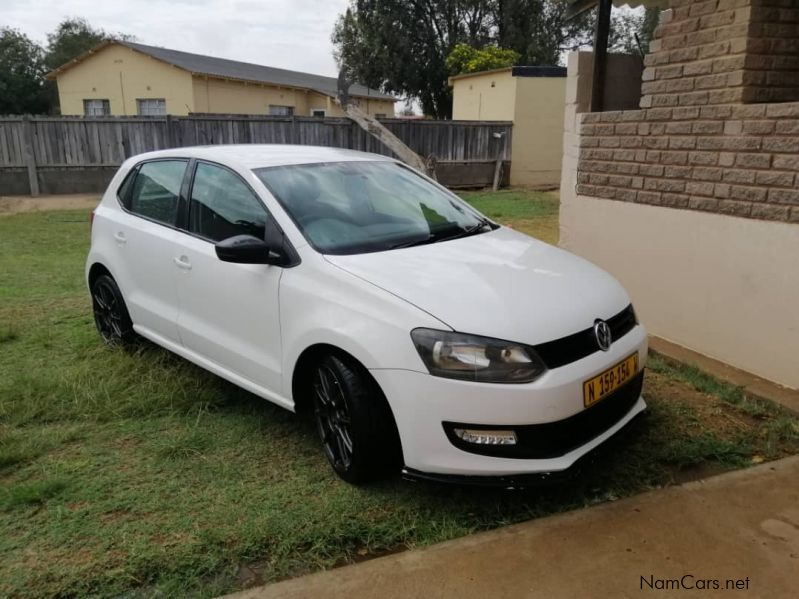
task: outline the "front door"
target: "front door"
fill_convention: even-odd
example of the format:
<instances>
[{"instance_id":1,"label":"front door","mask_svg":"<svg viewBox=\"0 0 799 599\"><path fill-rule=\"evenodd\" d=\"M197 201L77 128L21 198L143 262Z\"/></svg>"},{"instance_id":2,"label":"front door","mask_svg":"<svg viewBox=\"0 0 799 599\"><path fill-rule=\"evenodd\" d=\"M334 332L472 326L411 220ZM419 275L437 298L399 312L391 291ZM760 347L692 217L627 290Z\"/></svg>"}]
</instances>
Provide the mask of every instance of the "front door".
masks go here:
<instances>
[{"instance_id":1,"label":"front door","mask_svg":"<svg viewBox=\"0 0 799 599\"><path fill-rule=\"evenodd\" d=\"M271 217L257 196L236 173L219 165L197 161L190 193L187 233L181 235L178 251L174 255L180 304L178 328L184 347L273 393L280 394L282 387L280 322L278 293L282 267L266 265L235 264L220 261L215 252L215 243L236 235L246 234L264 238L267 219Z\"/></svg>"}]
</instances>

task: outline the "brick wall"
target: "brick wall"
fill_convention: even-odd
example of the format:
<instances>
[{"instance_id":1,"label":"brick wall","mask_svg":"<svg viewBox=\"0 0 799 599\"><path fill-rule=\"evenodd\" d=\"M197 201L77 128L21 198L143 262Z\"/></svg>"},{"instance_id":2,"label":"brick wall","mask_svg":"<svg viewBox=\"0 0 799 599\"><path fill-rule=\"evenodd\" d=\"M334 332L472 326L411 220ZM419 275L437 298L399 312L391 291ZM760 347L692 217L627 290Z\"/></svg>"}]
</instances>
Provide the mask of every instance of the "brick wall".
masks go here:
<instances>
[{"instance_id":1,"label":"brick wall","mask_svg":"<svg viewBox=\"0 0 799 599\"><path fill-rule=\"evenodd\" d=\"M671 0L671 9L663 13L648 55L645 59L641 108L799 100L799 3L794 0Z\"/></svg>"},{"instance_id":2,"label":"brick wall","mask_svg":"<svg viewBox=\"0 0 799 599\"><path fill-rule=\"evenodd\" d=\"M748 218L799 223L799 102L753 103L764 100L799 100L799 0L672 0L671 9L663 13L651 54L646 57L641 110L577 114L577 135L573 137L577 152L576 192L580 195L668 207L715 212Z\"/></svg>"},{"instance_id":3,"label":"brick wall","mask_svg":"<svg viewBox=\"0 0 799 599\"><path fill-rule=\"evenodd\" d=\"M668 108L583 114L581 118L579 164L576 192L580 195L677 208L709 211L759 219L799 222L799 103Z\"/></svg>"}]
</instances>

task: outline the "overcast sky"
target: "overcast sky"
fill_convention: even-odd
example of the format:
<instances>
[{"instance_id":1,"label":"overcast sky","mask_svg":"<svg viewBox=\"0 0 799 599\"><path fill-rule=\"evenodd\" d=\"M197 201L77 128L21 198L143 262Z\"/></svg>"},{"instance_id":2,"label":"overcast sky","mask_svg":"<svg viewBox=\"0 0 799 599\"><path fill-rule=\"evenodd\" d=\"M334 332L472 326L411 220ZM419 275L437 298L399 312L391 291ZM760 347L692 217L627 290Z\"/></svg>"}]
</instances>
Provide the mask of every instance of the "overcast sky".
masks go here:
<instances>
[{"instance_id":1,"label":"overcast sky","mask_svg":"<svg viewBox=\"0 0 799 599\"><path fill-rule=\"evenodd\" d=\"M48 34L66 17L84 17L94 26L110 32L120 32L133 35L142 43L202 54L331 76L335 76L337 71L332 54L331 33L336 17L347 7L347 0L31 0L0 0L0 26L9 26L20 30L36 41L43 44Z\"/></svg>"}]
</instances>

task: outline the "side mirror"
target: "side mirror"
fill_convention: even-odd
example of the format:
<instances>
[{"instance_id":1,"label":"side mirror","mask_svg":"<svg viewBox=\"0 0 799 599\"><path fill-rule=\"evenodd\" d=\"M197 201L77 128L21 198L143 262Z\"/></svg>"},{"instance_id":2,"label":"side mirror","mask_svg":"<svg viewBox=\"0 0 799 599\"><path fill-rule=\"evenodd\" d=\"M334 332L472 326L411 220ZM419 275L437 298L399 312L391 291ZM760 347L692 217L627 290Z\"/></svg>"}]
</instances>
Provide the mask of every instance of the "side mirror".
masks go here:
<instances>
[{"instance_id":1,"label":"side mirror","mask_svg":"<svg viewBox=\"0 0 799 599\"><path fill-rule=\"evenodd\" d=\"M239 235L218 242L215 246L216 253L220 261L243 264L283 264L284 256L263 240L250 235Z\"/></svg>"}]
</instances>

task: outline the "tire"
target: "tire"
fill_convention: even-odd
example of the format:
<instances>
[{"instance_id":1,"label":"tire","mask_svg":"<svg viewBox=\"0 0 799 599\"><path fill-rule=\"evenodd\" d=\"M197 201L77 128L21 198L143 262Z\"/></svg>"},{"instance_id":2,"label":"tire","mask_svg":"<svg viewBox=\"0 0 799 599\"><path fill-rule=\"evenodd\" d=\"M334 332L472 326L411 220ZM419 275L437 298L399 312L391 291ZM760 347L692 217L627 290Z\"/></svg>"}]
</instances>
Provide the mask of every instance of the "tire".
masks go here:
<instances>
[{"instance_id":1,"label":"tire","mask_svg":"<svg viewBox=\"0 0 799 599\"><path fill-rule=\"evenodd\" d=\"M352 360L329 354L320 360L312 371L311 391L313 395L314 417L326 457L339 477L352 484L364 483L388 477L398 472L402 463L400 442L393 417L384 396L376 383L364 368Z\"/></svg>"},{"instance_id":2,"label":"tire","mask_svg":"<svg viewBox=\"0 0 799 599\"><path fill-rule=\"evenodd\" d=\"M117 345L125 347L133 345L137 341L137 336L133 329L133 325L120 290L112 277L104 274L96 278L91 287L91 293L95 324L103 340L109 345Z\"/></svg>"}]
</instances>

